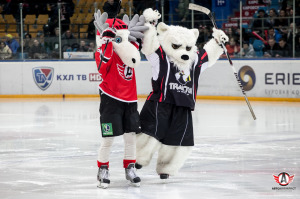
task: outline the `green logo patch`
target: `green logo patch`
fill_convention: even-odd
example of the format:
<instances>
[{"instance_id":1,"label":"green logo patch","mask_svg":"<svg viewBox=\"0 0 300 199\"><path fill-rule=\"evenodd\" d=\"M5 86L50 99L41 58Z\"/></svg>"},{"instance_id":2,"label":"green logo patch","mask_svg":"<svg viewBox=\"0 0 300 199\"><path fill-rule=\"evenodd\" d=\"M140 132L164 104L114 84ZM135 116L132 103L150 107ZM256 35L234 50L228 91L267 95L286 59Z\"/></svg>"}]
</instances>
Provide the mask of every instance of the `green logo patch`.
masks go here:
<instances>
[{"instance_id":1,"label":"green logo patch","mask_svg":"<svg viewBox=\"0 0 300 199\"><path fill-rule=\"evenodd\" d=\"M103 136L113 135L112 123L102 123L102 132Z\"/></svg>"}]
</instances>

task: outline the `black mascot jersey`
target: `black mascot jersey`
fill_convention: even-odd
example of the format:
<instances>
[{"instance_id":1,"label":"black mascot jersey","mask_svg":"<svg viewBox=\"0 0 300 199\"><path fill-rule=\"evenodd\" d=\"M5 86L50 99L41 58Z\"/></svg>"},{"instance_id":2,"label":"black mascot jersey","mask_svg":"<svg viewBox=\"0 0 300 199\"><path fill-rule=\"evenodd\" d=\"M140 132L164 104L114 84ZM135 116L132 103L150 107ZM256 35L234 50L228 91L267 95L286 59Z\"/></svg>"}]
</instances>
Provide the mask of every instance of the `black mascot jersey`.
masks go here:
<instances>
[{"instance_id":1,"label":"black mascot jersey","mask_svg":"<svg viewBox=\"0 0 300 199\"><path fill-rule=\"evenodd\" d=\"M153 90L147 98L147 100L154 101L169 103L178 106L188 107L192 110L194 110L198 86L198 82L202 68L208 66L208 57L206 52L203 48L198 52L194 62L190 68L184 71L181 71L171 62L169 60L162 48L161 46L156 52L152 54L147 56L147 60L151 62L153 75L152 82L152 86Z\"/></svg>"}]
</instances>

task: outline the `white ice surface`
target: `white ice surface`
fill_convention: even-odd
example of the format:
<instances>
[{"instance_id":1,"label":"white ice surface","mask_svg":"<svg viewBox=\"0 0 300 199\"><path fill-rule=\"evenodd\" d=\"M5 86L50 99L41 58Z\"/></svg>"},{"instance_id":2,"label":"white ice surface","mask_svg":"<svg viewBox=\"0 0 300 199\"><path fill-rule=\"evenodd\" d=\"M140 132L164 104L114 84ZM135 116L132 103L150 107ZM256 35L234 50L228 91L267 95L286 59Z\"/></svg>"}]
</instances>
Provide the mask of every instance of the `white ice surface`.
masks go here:
<instances>
[{"instance_id":1,"label":"white ice surface","mask_svg":"<svg viewBox=\"0 0 300 199\"><path fill-rule=\"evenodd\" d=\"M257 118L256 122L252 118L245 101L212 101L198 100L193 116L194 127L195 145L192 153L177 176L171 177L168 183L163 184L155 172L156 155L150 165L137 172L142 180L140 188L130 186L126 181L124 171L122 167L123 151L123 141L121 137L115 140L111 155L110 166L111 186L105 190L96 187L97 166L96 162L98 149L100 142L99 113L98 114L99 103L98 99L61 100L55 99L26 100L0 99L0 199L85 199L89 198L106 199L194 199L205 198L209 199L236 198L248 199L257 198L300 198L300 103L278 102L251 102ZM273 180L273 175L277 175L284 171L295 176L293 182L287 186L295 190L272 190L272 187L282 187ZM145 103L143 99L139 101L139 111Z\"/></svg>"}]
</instances>

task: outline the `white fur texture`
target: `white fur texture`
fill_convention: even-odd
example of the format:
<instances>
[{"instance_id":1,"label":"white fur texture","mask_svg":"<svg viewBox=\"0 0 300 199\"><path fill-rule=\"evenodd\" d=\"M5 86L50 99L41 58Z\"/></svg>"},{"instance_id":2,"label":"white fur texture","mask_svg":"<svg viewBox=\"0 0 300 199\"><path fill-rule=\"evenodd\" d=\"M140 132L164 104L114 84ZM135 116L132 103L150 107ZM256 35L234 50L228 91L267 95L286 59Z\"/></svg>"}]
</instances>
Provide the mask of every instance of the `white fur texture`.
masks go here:
<instances>
[{"instance_id":1,"label":"white fur texture","mask_svg":"<svg viewBox=\"0 0 300 199\"><path fill-rule=\"evenodd\" d=\"M196 53L197 49L195 45L200 32L196 29L189 29L179 26L168 26L162 22L158 24L157 29L159 42L163 49L166 53L169 58L169 60L175 64L180 70L185 70L190 68L196 57ZM174 49L171 44L181 45L178 49ZM188 56L188 59L186 60L183 59L182 56ZM191 50L187 51L187 47L191 47Z\"/></svg>"},{"instance_id":2,"label":"white fur texture","mask_svg":"<svg viewBox=\"0 0 300 199\"><path fill-rule=\"evenodd\" d=\"M98 151L98 161L103 163L108 162L109 162L109 157L111 150L111 148L113 143L114 137L105 137L107 138L102 137L101 144Z\"/></svg>"},{"instance_id":3,"label":"white fur texture","mask_svg":"<svg viewBox=\"0 0 300 199\"><path fill-rule=\"evenodd\" d=\"M147 56L153 53L158 49L160 45L158 40L157 33L155 26L152 25L148 23L146 23L145 26L147 26L149 28L148 30L144 32L143 44L142 47L141 52Z\"/></svg>"},{"instance_id":4,"label":"white fur texture","mask_svg":"<svg viewBox=\"0 0 300 199\"><path fill-rule=\"evenodd\" d=\"M125 133L123 134L124 144L124 159L127 160L135 160L136 158L136 133L132 132L130 133Z\"/></svg>"},{"instance_id":5,"label":"white fur texture","mask_svg":"<svg viewBox=\"0 0 300 199\"><path fill-rule=\"evenodd\" d=\"M96 35L96 43L98 49L101 45L102 44L100 35Z\"/></svg>"},{"instance_id":6,"label":"white fur texture","mask_svg":"<svg viewBox=\"0 0 300 199\"><path fill-rule=\"evenodd\" d=\"M224 44L229 41L229 39L227 35L221 30L219 29L213 28L213 34L212 34L214 38L218 41L219 44L222 43Z\"/></svg>"},{"instance_id":7,"label":"white fur texture","mask_svg":"<svg viewBox=\"0 0 300 199\"><path fill-rule=\"evenodd\" d=\"M210 67L216 63L216 62L223 53L223 51L222 47L218 45L218 44L215 40L214 38L210 40L204 45L203 49L204 48L207 53L208 57L208 67Z\"/></svg>"},{"instance_id":8,"label":"white fur texture","mask_svg":"<svg viewBox=\"0 0 300 199\"><path fill-rule=\"evenodd\" d=\"M157 24L158 20L159 19L161 18L161 14L156 10L151 9L153 8L147 8L149 9L145 9L143 12L143 16L145 17L145 22L148 23L149 23L155 26Z\"/></svg>"},{"instance_id":9,"label":"white fur texture","mask_svg":"<svg viewBox=\"0 0 300 199\"><path fill-rule=\"evenodd\" d=\"M136 149L137 153L136 162L141 165L144 166L150 165L149 164L150 162L154 153L160 148L161 144L159 141L152 137L148 135L143 133L140 133L136 135Z\"/></svg>"},{"instance_id":10,"label":"white fur texture","mask_svg":"<svg viewBox=\"0 0 300 199\"><path fill-rule=\"evenodd\" d=\"M120 37L122 38L122 42L120 43L113 42L113 46L115 51L121 59L123 62L123 63L132 68L137 68L135 67L139 66L141 58L138 49L132 44L128 41L129 31L127 30L117 30L116 33L117 33L115 38ZM133 59L135 59L135 63L134 64Z\"/></svg>"},{"instance_id":11,"label":"white fur texture","mask_svg":"<svg viewBox=\"0 0 300 199\"><path fill-rule=\"evenodd\" d=\"M156 170L158 174L163 174L176 175L181 167L182 167L185 161L189 156L192 150L192 146L171 146L162 144L158 153L157 165Z\"/></svg>"}]
</instances>

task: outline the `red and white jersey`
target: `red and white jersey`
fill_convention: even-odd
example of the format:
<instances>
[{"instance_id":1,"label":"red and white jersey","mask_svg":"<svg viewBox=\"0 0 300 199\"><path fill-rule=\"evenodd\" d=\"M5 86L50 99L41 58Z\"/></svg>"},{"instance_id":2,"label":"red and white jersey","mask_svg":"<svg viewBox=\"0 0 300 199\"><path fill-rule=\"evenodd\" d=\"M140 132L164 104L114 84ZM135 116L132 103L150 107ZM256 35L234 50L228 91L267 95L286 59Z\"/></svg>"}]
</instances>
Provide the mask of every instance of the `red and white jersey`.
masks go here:
<instances>
[{"instance_id":1,"label":"red and white jersey","mask_svg":"<svg viewBox=\"0 0 300 199\"><path fill-rule=\"evenodd\" d=\"M99 87L100 90L107 95L117 100L125 102L137 102L137 91L135 73L134 69L129 67L130 66L125 65L118 55L113 50L113 46L112 42L109 42L105 51L105 55L101 56L102 52L105 47L105 43L100 46L95 54L96 63L98 68L102 58L101 66L99 72L103 80L100 84Z\"/></svg>"}]
</instances>

